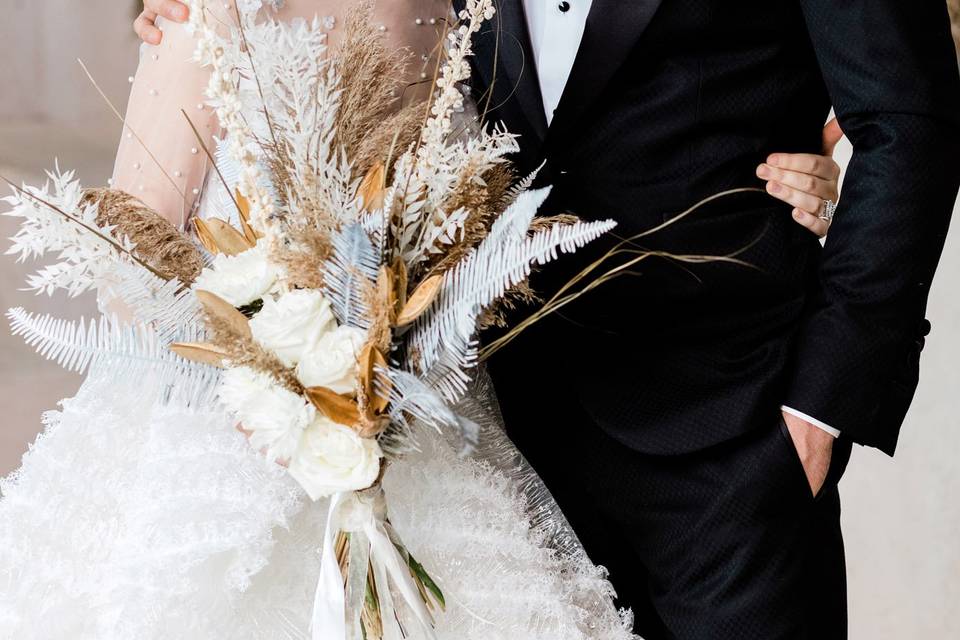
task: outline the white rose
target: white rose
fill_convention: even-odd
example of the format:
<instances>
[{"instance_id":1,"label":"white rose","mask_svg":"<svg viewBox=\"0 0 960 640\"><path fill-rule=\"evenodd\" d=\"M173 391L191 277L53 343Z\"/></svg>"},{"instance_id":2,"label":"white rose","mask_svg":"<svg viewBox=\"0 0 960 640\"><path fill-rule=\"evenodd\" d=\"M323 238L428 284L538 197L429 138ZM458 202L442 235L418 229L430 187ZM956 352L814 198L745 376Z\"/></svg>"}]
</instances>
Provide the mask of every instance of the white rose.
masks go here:
<instances>
[{"instance_id":1,"label":"white rose","mask_svg":"<svg viewBox=\"0 0 960 640\"><path fill-rule=\"evenodd\" d=\"M336 423L319 414L317 418L302 435L301 442L289 465L289 472L314 501L340 492L361 490L370 487L379 476L381 459L383 454L376 440L361 438L353 429Z\"/></svg>"},{"instance_id":2,"label":"white rose","mask_svg":"<svg viewBox=\"0 0 960 640\"><path fill-rule=\"evenodd\" d=\"M209 291L236 307L241 307L262 298L273 288L279 277L279 269L269 260L265 249L260 244L235 256L229 256L219 253L214 259L211 267L204 269L195 281L194 288Z\"/></svg>"},{"instance_id":3,"label":"white rose","mask_svg":"<svg viewBox=\"0 0 960 640\"><path fill-rule=\"evenodd\" d=\"M297 367L296 374L301 383L306 387L321 386L340 394L355 393L358 376L358 358L367 340L367 332L354 327L342 326L325 334L311 350L303 356Z\"/></svg>"},{"instance_id":4,"label":"white rose","mask_svg":"<svg viewBox=\"0 0 960 640\"><path fill-rule=\"evenodd\" d=\"M312 350L324 334L337 326L330 304L318 290L294 290L283 294L275 300L266 297L262 310L253 317L250 323L253 336L262 346L275 353L286 366L295 366L304 354Z\"/></svg>"},{"instance_id":5,"label":"white rose","mask_svg":"<svg viewBox=\"0 0 960 640\"><path fill-rule=\"evenodd\" d=\"M218 391L218 395L223 405L237 416L245 430L251 431L249 442L256 450L265 450L269 460L289 460L298 448L303 432L316 418L316 409L301 396L290 391L275 383L271 376L248 367L227 368L223 373Z\"/></svg>"}]
</instances>

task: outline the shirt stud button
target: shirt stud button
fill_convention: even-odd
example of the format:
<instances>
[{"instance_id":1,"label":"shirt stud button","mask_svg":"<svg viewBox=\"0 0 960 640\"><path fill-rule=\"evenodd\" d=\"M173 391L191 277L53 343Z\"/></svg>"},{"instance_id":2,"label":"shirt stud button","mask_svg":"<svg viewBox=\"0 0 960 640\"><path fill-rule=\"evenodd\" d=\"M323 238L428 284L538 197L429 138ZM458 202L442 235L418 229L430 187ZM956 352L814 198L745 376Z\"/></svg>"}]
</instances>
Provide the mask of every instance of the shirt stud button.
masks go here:
<instances>
[{"instance_id":1,"label":"shirt stud button","mask_svg":"<svg viewBox=\"0 0 960 640\"><path fill-rule=\"evenodd\" d=\"M570 2L569 2L565 0L561 2L560 2L558 6L558 8L561 12L565 13L569 11L571 7Z\"/></svg>"}]
</instances>

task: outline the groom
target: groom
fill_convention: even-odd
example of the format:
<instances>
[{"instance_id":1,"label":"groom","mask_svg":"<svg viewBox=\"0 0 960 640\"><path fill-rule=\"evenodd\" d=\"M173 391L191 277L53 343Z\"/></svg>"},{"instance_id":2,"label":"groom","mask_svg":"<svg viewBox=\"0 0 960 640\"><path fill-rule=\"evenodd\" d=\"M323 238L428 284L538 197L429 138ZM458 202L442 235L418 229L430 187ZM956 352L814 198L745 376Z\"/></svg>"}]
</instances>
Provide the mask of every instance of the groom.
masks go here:
<instances>
[{"instance_id":1,"label":"groom","mask_svg":"<svg viewBox=\"0 0 960 640\"><path fill-rule=\"evenodd\" d=\"M754 168L776 149L815 152L831 104L855 149L826 248L789 220L790 211L762 192L719 199L632 245L673 254L737 257L698 264L676 260L650 260L522 337L495 357L490 366L511 435L545 479L595 562L608 567L621 602L635 609L637 632L648 638L715 639L846 638L846 587L838 485L854 442L894 454L902 421L917 385L919 356L930 327L923 315L960 180L960 81L944 0L501 0L494 23L475 42L475 92L487 119L522 135L518 167L525 174L545 162L539 181L554 187L543 214L571 212L587 218L615 218L622 238L662 225L701 199L731 188L758 186ZM534 283L547 294L558 282Z\"/></svg>"}]
</instances>

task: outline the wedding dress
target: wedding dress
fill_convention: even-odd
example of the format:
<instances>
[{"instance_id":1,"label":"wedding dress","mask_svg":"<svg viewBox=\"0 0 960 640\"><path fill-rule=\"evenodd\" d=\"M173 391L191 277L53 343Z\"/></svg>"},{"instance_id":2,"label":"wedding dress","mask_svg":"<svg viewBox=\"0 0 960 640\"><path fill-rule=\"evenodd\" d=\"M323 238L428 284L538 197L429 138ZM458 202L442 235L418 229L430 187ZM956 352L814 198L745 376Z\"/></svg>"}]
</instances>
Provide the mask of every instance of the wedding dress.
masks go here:
<instances>
[{"instance_id":1,"label":"wedding dress","mask_svg":"<svg viewBox=\"0 0 960 640\"><path fill-rule=\"evenodd\" d=\"M311 501L285 471L256 453L214 402L187 405L174 399L148 367L118 378L108 365L92 368L78 394L44 416L45 429L24 458L21 468L0 482L0 639L265 639L308 638L328 505ZM391 466L384 480L392 522L412 553L432 575L446 597L446 611L435 613L437 634L444 640L612 640L632 638L630 614L616 611L604 570L591 564L545 488L503 433L490 386L480 371L464 410L484 428L476 455L463 457L439 435L425 434L420 451ZM205 73L189 62L190 38L182 27L166 25L163 46L144 50L128 113L131 135L122 140L113 183L180 221L199 203L208 161L201 147L215 148L216 124L200 98ZM394 45L411 47L415 62L430 63L446 1L381 2L375 15ZM332 45L346 2L286 1L277 15L284 19L318 12L329 29ZM217 215L217 192L210 188L198 215ZM179 108L187 111L203 142L196 141ZM422 71L413 64L414 81Z\"/></svg>"}]
</instances>

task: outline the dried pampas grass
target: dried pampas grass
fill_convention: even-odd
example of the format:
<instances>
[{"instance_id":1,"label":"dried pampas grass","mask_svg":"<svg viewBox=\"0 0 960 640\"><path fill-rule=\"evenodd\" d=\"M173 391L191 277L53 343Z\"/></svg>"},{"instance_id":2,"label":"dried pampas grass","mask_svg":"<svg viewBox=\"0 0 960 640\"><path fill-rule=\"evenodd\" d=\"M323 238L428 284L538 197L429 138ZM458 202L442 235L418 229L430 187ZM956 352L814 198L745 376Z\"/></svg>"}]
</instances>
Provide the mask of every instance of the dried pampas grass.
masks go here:
<instances>
[{"instance_id":1,"label":"dried pampas grass","mask_svg":"<svg viewBox=\"0 0 960 640\"><path fill-rule=\"evenodd\" d=\"M394 113L397 102L397 79L402 78L410 54L401 49L388 50L384 36L374 26L372 0L361 0L349 11L345 26L345 32L334 61L341 91L340 102L335 122L336 141L346 152L347 157L354 158L370 154L369 149L363 154L359 153L370 132L381 130L392 133L397 130L384 124ZM369 167L358 166L358 173L363 175Z\"/></svg>"},{"instance_id":2,"label":"dried pampas grass","mask_svg":"<svg viewBox=\"0 0 960 640\"><path fill-rule=\"evenodd\" d=\"M179 232L174 225L133 196L122 191L109 189L87 189L82 202L86 205L98 203L97 224L101 226L114 226L118 237L125 237L135 244L134 252L137 257L151 266L163 277L170 279L175 278L187 285L192 283L204 267L203 259L199 250L191 240Z\"/></svg>"},{"instance_id":3,"label":"dried pampas grass","mask_svg":"<svg viewBox=\"0 0 960 640\"><path fill-rule=\"evenodd\" d=\"M239 330L227 320L213 313L207 312L205 316L205 324L210 333L210 343L222 350L231 367L247 366L272 376L277 383L294 393L302 394L304 389L291 368L286 367L275 354L266 350L250 336Z\"/></svg>"}]
</instances>

